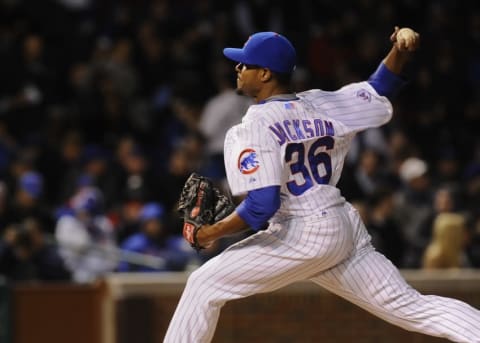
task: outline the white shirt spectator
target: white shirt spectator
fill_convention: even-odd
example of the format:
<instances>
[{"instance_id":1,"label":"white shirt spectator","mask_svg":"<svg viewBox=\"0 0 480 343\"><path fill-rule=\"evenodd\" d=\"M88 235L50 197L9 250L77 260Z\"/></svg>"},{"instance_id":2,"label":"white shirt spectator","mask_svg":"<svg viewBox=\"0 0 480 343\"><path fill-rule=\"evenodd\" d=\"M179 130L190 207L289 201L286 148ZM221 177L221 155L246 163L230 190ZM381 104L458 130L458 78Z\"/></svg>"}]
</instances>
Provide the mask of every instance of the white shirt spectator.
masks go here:
<instances>
[{"instance_id":1,"label":"white shirt spectator","mask_svg":"<svg viewBox=\"0 0 480 343\"><path fill-rule=\"evenodd\" d=\"M223 154L225 134L230 127L240 123L243 116L246 112L249 106L254 103L250 98L237 95L234 89L228 89L223 91L209 100L205 107L199 124L199 128L202 133L207 139L206 151L208 155Z\"/></svg>"},{"instance_id":2,"label":"white shirt spectator","mask_svg":"<svg viewBox=\"0 0 480 343\"><path fill-rule=\"evenodd\" d=\"M113 271L117 264L116 258L107 252L115 247L115 242L113 232L113 225L107 217L103 216L95 216L89 225L72 215L64 215L58 220L55 231L56 240L60 245L60 254L64 260L67 267L72 273L72 277L75 282L82 283L92 282L109 272Z\"/></svg>"}]
</instances>

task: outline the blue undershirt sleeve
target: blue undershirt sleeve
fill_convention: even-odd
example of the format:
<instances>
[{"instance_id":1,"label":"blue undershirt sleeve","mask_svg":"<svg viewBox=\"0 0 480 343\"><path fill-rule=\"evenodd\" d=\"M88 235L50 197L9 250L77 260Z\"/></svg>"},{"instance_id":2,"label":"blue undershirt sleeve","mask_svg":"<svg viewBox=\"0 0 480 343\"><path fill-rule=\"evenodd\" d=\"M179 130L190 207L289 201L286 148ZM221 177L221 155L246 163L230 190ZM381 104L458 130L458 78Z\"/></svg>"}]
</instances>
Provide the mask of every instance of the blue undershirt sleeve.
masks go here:
<instances>
[{"instance_id":1,"label":"blue undershirt sleeve","mask_svg":"<svg viewBox=\"0 0 480 343\"><path fill-rule=\"evenodd\" d=\"M380 96L385 96L391 100L407 82L402 78L389 70L382 61L374 73L370 77L367 81L376 91Z\"/></svg>"},{"instance_id":2,"label":"blue undershirt sleeve","mask_svg":"<svg viewBox=\"0 0 480 343\"><path fill-rule=\"evenodd\" d=\"M257 231L261 229L280 207L280 186L270 186L247 192L249 193L236 209L237 214L254 230Z\"/></svg>"}]
</instances>

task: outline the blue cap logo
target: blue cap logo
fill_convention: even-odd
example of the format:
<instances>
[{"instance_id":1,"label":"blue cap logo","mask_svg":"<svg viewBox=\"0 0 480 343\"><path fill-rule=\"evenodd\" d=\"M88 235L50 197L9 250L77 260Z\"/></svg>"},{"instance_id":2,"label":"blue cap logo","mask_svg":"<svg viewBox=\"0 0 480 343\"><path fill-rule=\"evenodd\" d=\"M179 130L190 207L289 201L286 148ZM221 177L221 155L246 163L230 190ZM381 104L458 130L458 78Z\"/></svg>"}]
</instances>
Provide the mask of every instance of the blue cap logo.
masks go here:
<instances>
[{"instance_id":1,"label":"blue cap logo","mask_svg":"<svg viewBox=\"0 0 480 343\"><path fill-rule=\"evenodd\" d=\"M274 72L281 73L290 73L294 71L296 63L296 53L295 49L288 39L278 33L272 32L259 32L250 36L242 48L226 48L222 51L226 57L234 61L241 63L255 65L269 69Z\"/></svg>"}]
</instances>

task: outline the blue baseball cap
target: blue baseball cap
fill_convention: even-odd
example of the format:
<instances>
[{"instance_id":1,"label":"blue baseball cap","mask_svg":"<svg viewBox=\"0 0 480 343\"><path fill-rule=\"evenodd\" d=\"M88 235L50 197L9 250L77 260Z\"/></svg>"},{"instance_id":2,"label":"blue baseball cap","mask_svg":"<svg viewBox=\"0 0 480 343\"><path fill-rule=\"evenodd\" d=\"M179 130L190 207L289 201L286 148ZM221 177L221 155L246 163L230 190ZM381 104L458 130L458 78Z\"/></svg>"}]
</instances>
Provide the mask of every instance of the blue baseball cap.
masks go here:
<instances>
[{"instance_id":1,"label":"blue baseball cap","mask_svg":"<svg viewBox=\"0 0 480 343\"><path fill-rule=\"evenodd\" d=\"M43 189L43 179L40 174L36 172L31 171L25 173L21 176L19 181L21 189L28 193L32 198L37 198L42 195Z\"/></svg>"},{"instance_id":2,"label":"blue baseball cap","mask_svg":"<svg viewBox=\"0 0 480 343\"><path fill-rule=\"evenodd\" d=\"M87 212L91 214L98 214L102 212L103 206L103 194L98 188L90 186L81 187L73 196L70 200L70 207L75 211L82 211Z\"/></svg>"},{"instance_id":3,"label":"blue baseball cap","mask_svg":"<svg viewBox=\"0 0 480 343\"><path fill-rule=\"evenodd\" d=\"M142 208L140 214L140 220L143 222L153 219L157 219L162 220L164 216L165 212L164 207L161 205L157 203L146 203Z\"/></svg>"},{"instance_id":4,"label":"blue baseball cap","mask_svg":"<svg viewBox=\"0 0 480 343\"><path fill-rule=\"evenodd\" d=\"M280 34L273 32L259 32L250 36L243 48L226 48L222 51L226 57L234 61L241 63L254 65L270 69L271 71L281 73L290 73L294 71L296 63L296 53L295 49L289 40Z\"/></svg>"}]
</instances>

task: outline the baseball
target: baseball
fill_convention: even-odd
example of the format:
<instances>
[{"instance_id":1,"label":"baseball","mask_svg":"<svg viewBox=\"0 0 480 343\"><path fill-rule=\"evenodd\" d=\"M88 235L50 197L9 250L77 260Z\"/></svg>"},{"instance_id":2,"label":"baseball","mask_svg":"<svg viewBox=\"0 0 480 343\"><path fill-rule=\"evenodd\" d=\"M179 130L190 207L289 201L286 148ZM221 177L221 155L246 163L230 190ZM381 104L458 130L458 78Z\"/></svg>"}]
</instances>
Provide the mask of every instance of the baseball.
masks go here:
<instances>
[{"instance_id":1,"label":"baseball","mask_svg":"<svg viewBox=\"0 0 480 343\"><path fill-rule=\"evenodd\" d=\"M419 41L419 35L413 30L409 28L402 28L396 32L396 37L393 37L396 42L396 44L397 48L401 51L414 51L418 47Z\"/></svg>"},{"instance_id":2,"label":"baseball","mask_svg":"<svg viewBox=\"0 0 480 343\"><path fill-rule=\"evenodd\" d=\"M403 40L407 41L415 38L416 34L414 33L416 32L409 28L401 28L397 33L397 40L403 39Z\"/></svg>"}]
</instances>

